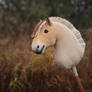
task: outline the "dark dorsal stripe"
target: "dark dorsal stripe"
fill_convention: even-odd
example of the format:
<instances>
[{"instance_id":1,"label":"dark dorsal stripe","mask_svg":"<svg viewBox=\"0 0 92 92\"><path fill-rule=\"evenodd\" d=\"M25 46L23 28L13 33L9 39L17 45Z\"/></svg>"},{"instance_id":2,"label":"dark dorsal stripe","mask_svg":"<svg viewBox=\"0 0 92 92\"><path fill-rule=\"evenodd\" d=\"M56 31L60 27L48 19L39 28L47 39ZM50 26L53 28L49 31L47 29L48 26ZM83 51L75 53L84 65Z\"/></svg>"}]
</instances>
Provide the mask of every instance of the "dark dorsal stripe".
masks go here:
<instances>
[{"instance_id":1,"label":"dark dorsal stripe","mask_svg":"<svg viewBox=\"0 0 92 92\"><path fill-rule=\"evenodd\" d=\"M33 33L32 34L32 38L33 38L38 30L38 29L43 22L41 19L39 23L38 21L38 23L34 29Z\"/></svg>"}]
</instances>

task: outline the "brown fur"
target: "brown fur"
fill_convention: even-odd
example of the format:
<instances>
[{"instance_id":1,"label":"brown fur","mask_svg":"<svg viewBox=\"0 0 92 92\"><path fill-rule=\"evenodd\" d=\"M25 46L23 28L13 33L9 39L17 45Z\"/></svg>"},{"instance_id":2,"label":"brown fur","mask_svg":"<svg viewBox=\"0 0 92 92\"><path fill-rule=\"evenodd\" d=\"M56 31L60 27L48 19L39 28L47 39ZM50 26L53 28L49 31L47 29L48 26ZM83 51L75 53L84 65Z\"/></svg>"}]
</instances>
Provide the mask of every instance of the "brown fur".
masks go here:
<instances>
[{"instance_id":1,"label":"brown fur","mask_svg":"<svg viewBox=\"0 0 92 92\"><path fill-rule=\"evenodd\" d=\"M39 23L38 21L38 23L34 29L33 33L32 33L31 37L34 38L35 35L38 30L38 29L40 26L44 21L45 20L42 21L41 19ZM44 25L46 25L49 26L47 25L51 26L51 22L50 22L49 18L46 18L46 24Z\"/></svg>"},{"instance_id":2,"label":"brown fur","mask_svg":"<svg viewBox=\"0 0 92 92\"><path fill-rule=\"evenodd\" d=\"M55 41L56 37L56 32L54 32L52 31L56 28L52 27L53 25L52 26L48 25L47 20L45 24L43 27L42 27L40 32L38 36L37 36L33 39L35 44L37 41L38 40L39 40L43 43L53 44L51 45L53 45ZM46 33L48 34L44 33L44 31L46 29L50 32ZM53 33L53 34L52 35L52 33ZM47 40L47 38L48 38L48 39Z\"/></svg>"}]
</instances>

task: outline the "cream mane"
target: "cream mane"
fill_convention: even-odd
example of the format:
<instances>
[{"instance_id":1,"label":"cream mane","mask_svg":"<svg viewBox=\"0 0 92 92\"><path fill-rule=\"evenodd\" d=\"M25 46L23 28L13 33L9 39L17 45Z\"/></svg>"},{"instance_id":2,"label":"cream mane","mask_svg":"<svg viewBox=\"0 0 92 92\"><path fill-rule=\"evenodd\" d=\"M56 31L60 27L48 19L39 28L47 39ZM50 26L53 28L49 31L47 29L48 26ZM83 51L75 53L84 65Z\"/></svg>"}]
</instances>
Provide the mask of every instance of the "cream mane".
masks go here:
<instances>
[{"instance_id":1,"label":"cream mane","mask_svg":"<svg viewBox=\"0 0 92 92\"><path fill-rule=\"evenodd\" d=\"M68 21L66 19L59 17L50 17L49 19L56 22L61 22L59 23L63 24L69 28L74 34L79 41L83 49L85 49L85 43L81 36L80 32Z\"/></svg>"}]
</instances>

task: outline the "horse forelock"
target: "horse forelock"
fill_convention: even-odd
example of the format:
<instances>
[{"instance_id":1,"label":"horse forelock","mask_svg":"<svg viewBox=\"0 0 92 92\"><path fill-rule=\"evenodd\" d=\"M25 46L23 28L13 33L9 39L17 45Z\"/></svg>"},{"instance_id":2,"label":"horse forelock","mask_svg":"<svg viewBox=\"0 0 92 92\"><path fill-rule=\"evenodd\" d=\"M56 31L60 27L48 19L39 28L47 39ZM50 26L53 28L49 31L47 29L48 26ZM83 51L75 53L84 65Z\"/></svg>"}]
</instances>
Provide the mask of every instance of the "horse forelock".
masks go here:
<instances>
[{"instance_id":1,"label":"horse forelock","mask_svg":"<svg viewBox=\"0 0 92 92\"><path fill-rule=\"evenodd\" d=\"M39 21L35 27L32 34L32 37L34 37L39 27L42 23L44 21Z\"/></svg>"},{"instance_id":2,"label":"horse forelock","mask_svg":"<svg viewBox=\"0 0 92 92\"><path fill-rule=\"evenodd\" d=\"M47 21L39 21L35 27L33 33L32 32L32 37L37 36L40 32L41 28L43 27L46 22Z\"/></svg>"}]
</instances>

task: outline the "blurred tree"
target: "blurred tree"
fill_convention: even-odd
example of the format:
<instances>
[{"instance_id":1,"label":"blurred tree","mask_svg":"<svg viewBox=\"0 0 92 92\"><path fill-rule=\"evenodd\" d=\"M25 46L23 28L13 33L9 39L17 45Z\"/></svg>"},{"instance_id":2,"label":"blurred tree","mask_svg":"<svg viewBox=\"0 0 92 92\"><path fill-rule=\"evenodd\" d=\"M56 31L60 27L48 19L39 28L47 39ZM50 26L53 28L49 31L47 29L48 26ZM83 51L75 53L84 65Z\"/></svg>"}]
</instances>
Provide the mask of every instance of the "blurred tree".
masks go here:
<instances>
[{"instance_id":1,"label":"blurred tree","mask_svg":"<svg viewBox=\"0 0 92 92\"><path fill-rule=\"evenodd\" d=\"M1 0L0 4L1 3L2 3L6 11L8 11L8 13L10 13L23 21L32 21L36 20L35 21L41 18L43 18L49 16L59 16L64 17L68 19L73 22L73 24L80 26L80 25L83 26L87 26L92 24L91 20L92 12L92 1L90 0L55 0L57 1L49 0Z\"/></svg>"}]
</instances>

